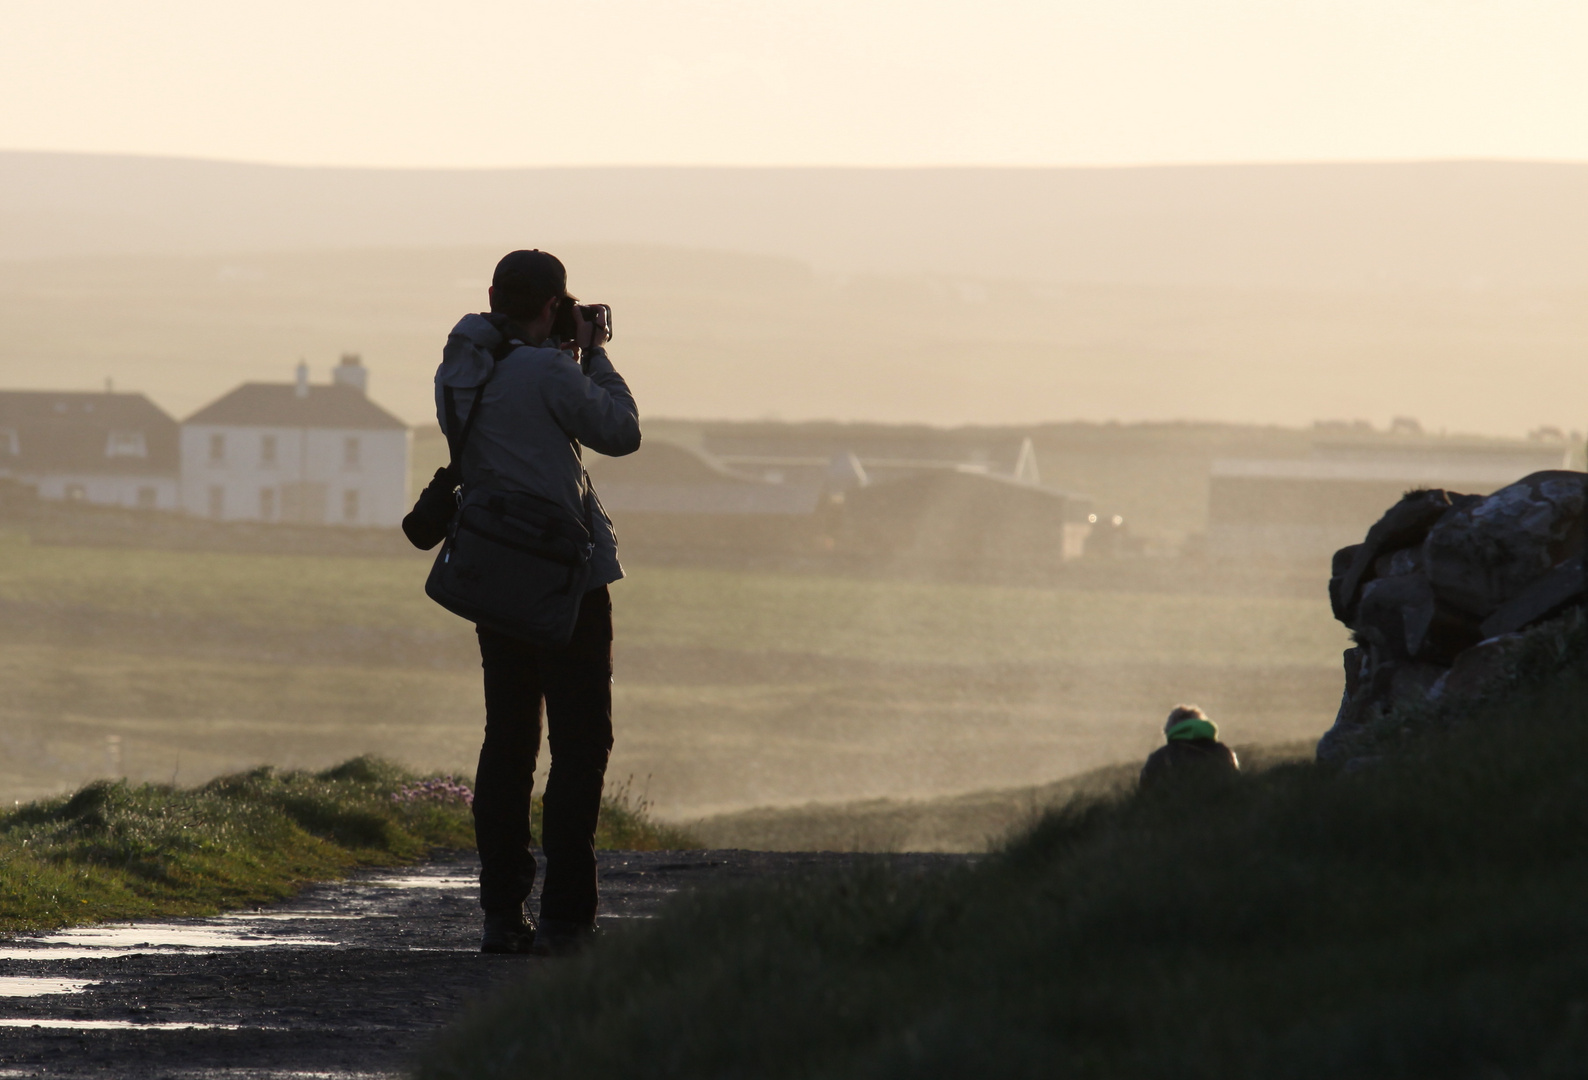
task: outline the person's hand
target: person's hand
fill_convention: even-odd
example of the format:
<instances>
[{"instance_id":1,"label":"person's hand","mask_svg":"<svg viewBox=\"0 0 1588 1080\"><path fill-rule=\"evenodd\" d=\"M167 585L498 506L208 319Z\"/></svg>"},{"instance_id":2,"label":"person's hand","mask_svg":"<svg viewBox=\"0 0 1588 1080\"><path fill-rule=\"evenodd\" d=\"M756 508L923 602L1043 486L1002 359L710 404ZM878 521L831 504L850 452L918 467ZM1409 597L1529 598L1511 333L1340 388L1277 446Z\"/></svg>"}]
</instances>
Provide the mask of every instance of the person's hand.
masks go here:
<instances>
[{"instance_id":1,"label":"person's hand","mask_svg":"<svg viewBox=\"0 0 1588 1080\"><path fill-rule=\"evenodd\" d=\"M597 317L593 319L586 317L584 306L575 306L574 317L576 332L575 344L582 350L602 345L611 338L610 331L601 315L601 308L596 308Z\"/></svg>"}]
</instances>

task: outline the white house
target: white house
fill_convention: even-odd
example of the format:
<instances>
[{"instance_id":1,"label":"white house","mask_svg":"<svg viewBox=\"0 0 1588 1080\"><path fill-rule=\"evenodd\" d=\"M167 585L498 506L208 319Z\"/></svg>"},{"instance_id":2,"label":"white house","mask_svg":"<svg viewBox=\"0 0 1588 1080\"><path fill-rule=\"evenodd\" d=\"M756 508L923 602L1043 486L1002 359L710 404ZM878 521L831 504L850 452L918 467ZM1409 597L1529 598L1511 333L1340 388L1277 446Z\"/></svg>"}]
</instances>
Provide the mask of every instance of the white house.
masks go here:
<instances>
[{"instance_id":1,"label":"white house","mask_svg":"<svg viewBox=\"0 0 1588 1080\"><path fill-rule=\"evenodd\" d=\"M394 527L408 510L409 428L366 396L366 371L356 355L344 355L329 385L310 385L307 366L300 363L295 384L246 383L189 417L181 426L181 506L188 513L220 520Z\"/></svg>"},{"instance_id":2,"label":"white house","mask_svg":"<svg viewBox=\"0 0 1588 1080\"><path fill-rule=\"evenodd\" d=\"M142 394L106 392L0 391L0 475L33 486L41 498L145 509L176 509L178 498L178 433L176 421Z\"/></svg>"}]
</instances>

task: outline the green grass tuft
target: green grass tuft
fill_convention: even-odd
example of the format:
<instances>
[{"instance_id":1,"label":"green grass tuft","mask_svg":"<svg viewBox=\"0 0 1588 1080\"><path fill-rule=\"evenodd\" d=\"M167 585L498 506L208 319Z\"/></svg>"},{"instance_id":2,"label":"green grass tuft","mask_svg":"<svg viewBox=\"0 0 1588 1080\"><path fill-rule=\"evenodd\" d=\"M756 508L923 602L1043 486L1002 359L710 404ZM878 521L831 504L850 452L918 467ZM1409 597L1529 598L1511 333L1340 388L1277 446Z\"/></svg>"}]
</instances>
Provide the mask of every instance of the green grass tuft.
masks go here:
<instances>
[{"instance_id":1,"label":"green grass tuft","mask_svg":"<svg viewBox=\"0 0 1588 1080\"><path fill-rule=\"evenodd\" d=\"M977 867L916 877L879 864L856 872L792 879L677 898L659 919L614 938L588 956L536 975L468 1017L431 1047L420 1074L430 1080L522 1076L712 1077L1096 1077L1101 1078L1584 1077L1588 1068L1588 772L1588 659L1582 652L1529 661L1527 680L1395 742L1398 749L1351 771L1288 763L1228 782L1074 802Z\"/></svg>"},{"instance_id":2,"label":"green grass tuft","mask_svg":"<svg viewBox=\"0 0 1588 1080\"><path fill-rule=\"evenodd\" d=\"M0 814L0 932L10 933L98 921L204 914L287 898L307 882L338 878L354 867L410 864L438 849L461 849L473 846L473 828L468 806L462 799L425 797L399 802L393 796L422 779L376 757L360 757L319 773L262 768L218 778L195 789L99 780L68 796L31 803ZM651 822L644 802L635 803L624 785L604 801L597 845L635 850L690 846L689 837Z\"/></svg>"}]
</instances>

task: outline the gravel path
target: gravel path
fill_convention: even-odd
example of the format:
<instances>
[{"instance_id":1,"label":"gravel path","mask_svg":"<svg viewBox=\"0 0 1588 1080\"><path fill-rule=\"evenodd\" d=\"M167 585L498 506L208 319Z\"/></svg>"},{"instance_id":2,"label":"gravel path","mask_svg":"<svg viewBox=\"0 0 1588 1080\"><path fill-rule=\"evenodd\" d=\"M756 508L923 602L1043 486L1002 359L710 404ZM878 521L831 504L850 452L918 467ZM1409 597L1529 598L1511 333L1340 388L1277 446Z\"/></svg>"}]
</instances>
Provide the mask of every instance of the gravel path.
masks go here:
<instances>
[{"instance_id":1,"label":"gravel path","mask_svg":"<svg viewBox=\"0 0 1588 1080\"><path fill-rule=\"evenodd\" d=\"M363 873L347 881L313 887L285 905L213 918L101 927L0 941L0 1077L220 1078L399 1077L416 1049L474 999L557 960L478 954L477 864L471 852L414 868ZM963 856L921 855L890 856L709 851L602 854L603 924L610 933L651 915L668 894L702 884L837 867L879 857L926 868L962 860Z\"/></svg>"}]
</instances>

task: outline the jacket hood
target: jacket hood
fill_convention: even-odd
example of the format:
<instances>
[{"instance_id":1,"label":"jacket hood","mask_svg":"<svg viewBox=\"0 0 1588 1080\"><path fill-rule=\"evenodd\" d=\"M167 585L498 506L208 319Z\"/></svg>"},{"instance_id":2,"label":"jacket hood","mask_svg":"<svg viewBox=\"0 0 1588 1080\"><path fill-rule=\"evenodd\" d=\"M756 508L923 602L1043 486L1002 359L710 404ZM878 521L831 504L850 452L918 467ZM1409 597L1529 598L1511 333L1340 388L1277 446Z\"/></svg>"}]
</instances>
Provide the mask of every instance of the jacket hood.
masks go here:
<instances>
[{"instance_id":1,"label":"jacket hood","mask_svg":"<svg viewBox=\"0 0 1588 1080\"><path fill-rule=\"evenodd\" d=\"M490 375L494 366L492 351L506 339L485 315L472 313L463 317L449 333L436 379L438 385L466 389L481 386Z\"/></svg>"}]
</instances>

